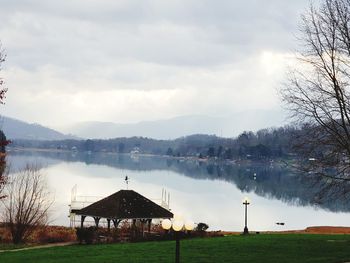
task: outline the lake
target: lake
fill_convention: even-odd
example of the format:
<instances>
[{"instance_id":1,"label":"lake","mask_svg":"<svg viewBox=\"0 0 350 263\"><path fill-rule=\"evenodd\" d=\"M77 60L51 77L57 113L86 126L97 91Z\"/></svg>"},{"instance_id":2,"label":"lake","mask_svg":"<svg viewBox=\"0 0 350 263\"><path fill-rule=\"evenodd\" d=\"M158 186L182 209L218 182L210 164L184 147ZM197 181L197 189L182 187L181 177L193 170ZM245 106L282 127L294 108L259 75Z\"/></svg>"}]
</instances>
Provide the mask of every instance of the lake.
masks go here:
<instances>
[{"instance_id":1,"label":"lake","mask_svg":"<svg viewBox=\"0 0 350 263\"><path fill-rule=\"evenodd\" d=\"M350 205L344 200L324 202L315 204L314 194L317 190L307 186L300 177L294 174L281 164L272 162L264 163L251 162L243 164L222 164L199 162L195 160L171 159L163 157L119 155L104 153L56 152L20 151L10 151L7 158L13 172L28 164L36 164L42 166L43 172L47 175L48 185L55 198L51 214L51 224L68 226L70 222L68 215L72 189L76 185L77 195L88 196L95 198L104 197L127 187L124 179L127 175L130 179L128 188L136 191L150 199L160 203L164 189L170 196L170 207L172 212L181 214L186 218L197 222L206 222L212 230L242 231L244 226L244 207L241 200L247 196L252 201L248 208L248 229L253 231L304 229L309 226L350 226ZM284 222L285 226L277 225L276 222Z\"/></svg>"}]
</instances>

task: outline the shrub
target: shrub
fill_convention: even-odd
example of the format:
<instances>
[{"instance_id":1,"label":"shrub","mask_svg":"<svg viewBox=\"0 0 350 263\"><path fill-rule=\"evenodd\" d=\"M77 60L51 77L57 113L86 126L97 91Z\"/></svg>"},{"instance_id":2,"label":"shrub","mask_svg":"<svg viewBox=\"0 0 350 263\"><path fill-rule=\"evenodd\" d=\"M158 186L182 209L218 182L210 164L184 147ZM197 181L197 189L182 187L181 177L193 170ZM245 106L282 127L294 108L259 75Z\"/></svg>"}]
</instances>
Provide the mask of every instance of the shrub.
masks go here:
<instances>
[{"instance_id":1,"label":"shrub","mask_svg":"<svg viewBox=\"0 0 350 263\"><path fill-rule=\"evenodd\" d=\"M46 243L65 242L71 242L76 240L76 234L74 229L68 227L60 226L42 226L44 227L39 227L34 230L32 234L28 237L27 242L35 244L41 243L42 244ZM11 243L12 239L9 227L5 224L0 226L0 243Z\"/></svg>"},{"instance_id":2,"label":"shrub","mask_svg":"<svg viewBox=\"0 0 350 263\"><path fill-rule=\"evenodd\" d=\"M87 244L92 244L97 237L97 228L92 226L91 226L87 228L77 228L76 231L77 238L80 244L84 242Z\"/></svg>"},{"instance_id":3,"label":"shrub","mask_svg":"<svg viewBox=\"0 0 350 263\"><path fill-rule=\"evenodd\" d=\"M198 222L196 229L195 227L195 231L204 232L210 227L205 223L201 223L203 222L199 223Z\"/></svg>"},{"instance_id":4,"label":"shrub","mask_svg":"<svg viewBox=\"0 0 350 263\"><path fill-rule=\"evenodd\" d=\"M10 243L12 239L11 236L11 234L8 228L4 226L1 226L0 229L0 243Z\"/></svg>"},{"instance_id":5,"label":"shrub","mask_svg":"<svg viewBox=\"0 0 350 263\"><path fill-rule=\"evenodd\" d=\"M47 226L39 229L34 233L33 238L33 242L38 243L47 243L64 242L75 241L76 237L75 230L70 228L64 227Z\"/></svg>"}]
</instances>

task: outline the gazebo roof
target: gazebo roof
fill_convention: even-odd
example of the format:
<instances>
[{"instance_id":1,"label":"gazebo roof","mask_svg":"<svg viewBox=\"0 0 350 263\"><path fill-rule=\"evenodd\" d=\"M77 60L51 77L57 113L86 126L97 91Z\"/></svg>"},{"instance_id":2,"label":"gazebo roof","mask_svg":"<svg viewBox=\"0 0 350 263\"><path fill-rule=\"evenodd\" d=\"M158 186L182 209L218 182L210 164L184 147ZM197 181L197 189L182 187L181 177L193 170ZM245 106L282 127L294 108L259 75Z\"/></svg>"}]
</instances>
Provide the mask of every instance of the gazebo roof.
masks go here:
<instances>
[{"instance_id":1,"label":"gazebo roof","mask_svg":"<svg viewBox=\"0 0 350 263\"><path fill-rule=\"evenodd\" d=\"M132 190L121 190L82 209L75 211L76 214L80 215L97 217L111 219L142 219L165 218L172 218L174 214L150 200L136 192Z\"/></svg>"}]
</instances>

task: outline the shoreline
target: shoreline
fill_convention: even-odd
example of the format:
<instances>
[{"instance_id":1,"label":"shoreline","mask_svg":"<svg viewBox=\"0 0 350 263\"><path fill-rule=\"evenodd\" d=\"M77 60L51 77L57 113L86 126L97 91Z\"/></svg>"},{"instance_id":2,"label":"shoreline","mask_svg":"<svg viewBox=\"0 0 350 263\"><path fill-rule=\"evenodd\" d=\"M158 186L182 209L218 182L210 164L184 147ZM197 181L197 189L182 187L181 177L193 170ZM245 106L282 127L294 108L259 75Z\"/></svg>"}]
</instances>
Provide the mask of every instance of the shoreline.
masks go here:
<instances>
[{"instance_id":1,"label":"shoreline","mask_svg":"<svg viewBox=\"0 0 350 263\"><path fill-rule=\"evenodd\" d=\"M350 234L350 227L338 226L310 226L305 229L301 230L292 230L272 231L251 231L248 233L255 234L306 234ZM242 232L230 231L219 231L219 232L224 234L225 235L238 235L242 234ZM210 231L207 233L214 232L218 232L216 231Z\"/></svg>"},{"instance_id":2,"label":"shoreline","mask_svg":"<svg viewBox=\"0 0 350 263\"><path fill-rule=\"evenodd\" d=\"M132 157L130 158L145 157L154 157L170 159L181 161L196 161L202 163L218 163L230 165L238 165L247 164L251 162L266 163L274 164L277 165L282 164L286 161L280 161L283 159L279 158L262 160L240 159L228 159L206 158L200 158L196 156L172 156L155 154L145 153L140 153L136 154L130 153L122 153L107 151L98 151L94 152L86 151L74 151L66 149L41 148L35 148L15 147L7 146L7 153L16 152L24 152L28 151L39 152L62 153L83 154L81 153L90 154L96 154L119 155L124 155Z\"/></svg>"}]
</instances>

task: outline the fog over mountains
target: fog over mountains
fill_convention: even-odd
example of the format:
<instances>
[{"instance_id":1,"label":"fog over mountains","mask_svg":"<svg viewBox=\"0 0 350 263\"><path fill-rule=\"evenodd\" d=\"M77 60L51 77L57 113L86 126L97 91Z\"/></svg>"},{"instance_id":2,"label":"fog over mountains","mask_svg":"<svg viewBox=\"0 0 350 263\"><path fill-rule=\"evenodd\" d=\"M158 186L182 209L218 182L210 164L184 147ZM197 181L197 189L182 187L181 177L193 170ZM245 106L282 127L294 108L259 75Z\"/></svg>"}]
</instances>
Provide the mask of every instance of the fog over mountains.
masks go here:
<instances>
[{"instance_id":1,"label":"fog over mountains","mask_svg":"<svg viewBox=\"0 0 350 263\"><path fill-rule=\"evenodd\" d=\"M225 117L211 117L203 115L193 115L177 117L169 119L153 121L146 121L130 124L123 124L108 122L82 122L63 129L64 133L69 133L84 138L88 138L103 139L121 137L142 136L157 139L173 139L194 134L214 134L221 137L233 137L238 135L245 130L254 131L264 128L280 126L286 124L286 116L283 112L271 111L248 111Z\"/></svg>"},{"instance_id":2,"label":"fog over mountains","mask_svg":"<svg viewBox=\"0 0 350 263\"><path fill-rule=\"evenodd\" d=\"M203 115L195 115L183 116L169 119L153 121L146 121L129 124L123 124L108 122L81 122L65 128L60 131L45 127L39 124L33 124L7 117L1 116L1 127L9 139L47 140L82 139L106 139L110 138L140 136L157 139L173 139L194 134L214 134L221 137L234 137L245 131L255 131L264 128L281 126L286 124L285 113L276 111L248 111L239 113L226 117L211 117Z\"/></svg>"}]
</instances>

